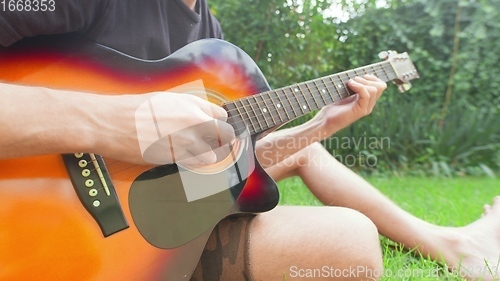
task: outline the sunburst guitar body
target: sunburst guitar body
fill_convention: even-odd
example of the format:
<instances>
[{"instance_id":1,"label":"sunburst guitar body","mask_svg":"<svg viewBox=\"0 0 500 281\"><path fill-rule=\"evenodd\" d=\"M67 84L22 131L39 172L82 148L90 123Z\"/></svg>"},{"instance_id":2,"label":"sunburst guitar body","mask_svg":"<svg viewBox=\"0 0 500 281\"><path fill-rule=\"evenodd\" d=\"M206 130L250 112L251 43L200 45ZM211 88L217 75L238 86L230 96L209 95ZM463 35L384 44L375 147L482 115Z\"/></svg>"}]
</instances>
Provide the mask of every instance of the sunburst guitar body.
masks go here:
<instances>
[{"instance_id":1,"label":"sunburst guitar body","mask_svg":"<svg viewBox=\"0 0 500 281\"><path fill-rule=\"evenodd\" d=\"M134 165L83 152L67 155L50 155L17 159L0 160L0 280L176 280L189 280L212 229L222 219L232 214L260 212L270 210L277 204L278 194L274 181L267 176L253 156L253 144L259 134L246 134L239 146L234 163L213 167L209 171L181 169L175 164L156 167ZM217 40L198 41L161 60L151 61L137 59L101 45L76 38L59 42L47 43L35 41L15 45L0 51L0 82L95 93L106 95L139 94L173 89L181 94L195 94L202 92L213 102L221 105L228 101L240 99L269 89L259 69L245 53L231 44ZM186 188L213 189L206 197L188 201ZM193 182L203 181L204 186L192 186ZM222 182L222 187L210 186Z\"/></svg>"}]
</instances>

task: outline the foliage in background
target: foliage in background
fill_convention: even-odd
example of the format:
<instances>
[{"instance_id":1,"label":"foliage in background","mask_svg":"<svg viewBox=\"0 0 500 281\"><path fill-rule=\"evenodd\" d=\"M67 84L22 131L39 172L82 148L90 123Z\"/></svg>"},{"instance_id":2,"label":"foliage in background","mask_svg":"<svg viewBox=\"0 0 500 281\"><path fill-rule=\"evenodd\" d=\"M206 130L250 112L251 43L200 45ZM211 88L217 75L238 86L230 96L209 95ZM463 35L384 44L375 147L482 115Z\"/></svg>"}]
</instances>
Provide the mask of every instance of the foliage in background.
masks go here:
<instances>
[{"instance_id":1,"label":"foliage in background","mask_svg":"<svg viewBox=\"0 0 500 281\"><path fill-rule=\"evenodd\" d=\"M251 0L247 1L225 0L210 0L210 5L222 25L226 39L238 45L253 57L264 73L272 87L279 87L350 69L378 61L377 52L390 49L409 52L420 73L421 79L415 81L409 93L400 95L393 86L388 89L372 114L324 142L326 148L341 160L358 157L352 167L366 172L425 173L452 175L484 173L493 176L500 166L500 124L497 119L500 108L500 55L496 47L500 45L500 0L333 0ZM391 148L370 146L372 140L390 140ZM345 137L363 144L339 147L338 142ZM374 166L361 162L362 157L373 160L375 156L378 163ZM304 122L310 115L293 122Z\"/></svg>"},{"instance_id":2,"label":"foliage in background","mask_svg":"<svg viewBox=\"0 0 500 281\"><path fill-rule=\"evenodd\" d=\"M392 98L392 102L380 103L370 117L364 119L339 132L331 138L324 141L324 146L340 160L352 168L370 172L391 171L397 174L416 174L420 175L429 174L450 176L472 174L485 174L493 177L499 164L498 153L500 146L500 127L498 121L498 114L486 108L474 109L455 105L448 110L448 114L442 122L439 118L440 104L416 103L411 95L397 95ZM352 156L356 156L354 164Z\"/></svg>"}]
</instances>

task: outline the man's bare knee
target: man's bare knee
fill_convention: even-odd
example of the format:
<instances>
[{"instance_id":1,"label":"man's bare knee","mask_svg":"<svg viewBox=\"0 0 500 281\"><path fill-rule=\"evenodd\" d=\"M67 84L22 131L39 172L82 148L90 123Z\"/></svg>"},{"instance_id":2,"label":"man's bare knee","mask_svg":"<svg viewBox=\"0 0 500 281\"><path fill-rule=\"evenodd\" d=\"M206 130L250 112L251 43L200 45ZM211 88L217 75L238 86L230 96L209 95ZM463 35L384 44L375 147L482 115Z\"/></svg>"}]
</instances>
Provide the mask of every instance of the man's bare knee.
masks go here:
<instances>
[{"instance_id":1,"label":"man's bare knee","mask_svg":"<svg viewBox=\"0 0 500 281\"><path fill-rule=\"evenodd\" d=\"M383 271L383 264L380 243L377 228L371 220L360 212L350 209L344 209L344 215L346 219L351 221L350 227L346 229L349 233L345 233L345 239L342 241L346 248L342 253L343 259L345 259L345 263L356 267L354 271L355 273L354 280L378 280ZM353 272L352 267L350 272Z\"/></svg>"},{"instance_id":2,"label":"man's bare knee","mask_svg":"<svg viewBox=\"0 0 500 281\"><path fill-rule=\"evenodd\" d=\"M382 260L378 234L374 225L366 216L352 209L337 207L295 207L279 206L274 210L257 216L253 225L250 245L253 274L256 280L279 280L285 276L290 280L314 280L314 278L305 279L307 274L320 274L322 280L377 280L377 277L382 270ZM268 231L272 227L273 231Z\"/></svg>"},{"instance_id":3,"label":"man's bare knee","mask_svg":"<svg viewBox=\"0 0 500 281\"><path fill-rule=\"evenodd\" d=\"M325 157L327 158L331 158L331 156L324 148L320 143L316 142L306 147L298 152L297 151L296 157L298 164L298 168L304 167L317 166L326 161Z\"/></svg>"}]
</instances>

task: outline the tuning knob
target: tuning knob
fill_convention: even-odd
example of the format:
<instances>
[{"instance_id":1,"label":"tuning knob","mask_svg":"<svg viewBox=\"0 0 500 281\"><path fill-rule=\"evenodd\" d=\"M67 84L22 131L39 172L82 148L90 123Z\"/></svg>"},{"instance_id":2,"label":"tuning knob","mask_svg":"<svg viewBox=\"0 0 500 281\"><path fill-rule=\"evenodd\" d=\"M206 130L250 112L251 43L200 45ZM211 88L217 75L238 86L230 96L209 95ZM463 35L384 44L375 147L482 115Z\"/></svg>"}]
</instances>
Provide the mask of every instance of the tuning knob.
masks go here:
<instances>
[{"instance_id":1,"label":"tuning knob","mask_svg":"<svg viewBox=\"0 0 500 281\"><path fill-rule=\"evenodd\" d=\"M378 56L381 60L386 60L389 56L389 51L383 51L379 53Z\"/></svg>"}]
</instances>

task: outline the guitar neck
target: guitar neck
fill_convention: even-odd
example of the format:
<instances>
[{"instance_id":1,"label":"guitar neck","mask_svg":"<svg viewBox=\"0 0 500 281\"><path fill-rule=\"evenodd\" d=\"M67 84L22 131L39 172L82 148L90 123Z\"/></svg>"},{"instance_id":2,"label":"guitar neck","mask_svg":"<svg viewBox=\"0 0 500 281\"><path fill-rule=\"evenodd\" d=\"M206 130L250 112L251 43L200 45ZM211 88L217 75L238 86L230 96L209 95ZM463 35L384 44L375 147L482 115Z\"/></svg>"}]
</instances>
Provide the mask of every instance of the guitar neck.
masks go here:
<instances>
[{"instance_id":1,"label":"guitar neck","mask_svg":"<svg viewBox=\"0 0 500 281\"><path fill-rule=\"evenodd\" d=\"M243 120L248 126L251 134L260 133L274 127L281 125L315 110L348 97L354 94L347 85L347 82L354 77L369 74L374 75L386 82L396 79L397 75L389 62L385 61L366 66L308 81L265 92L240 99L224 104L230 116L238 115L237 119Z\"/></svg>"}]
</instances>

